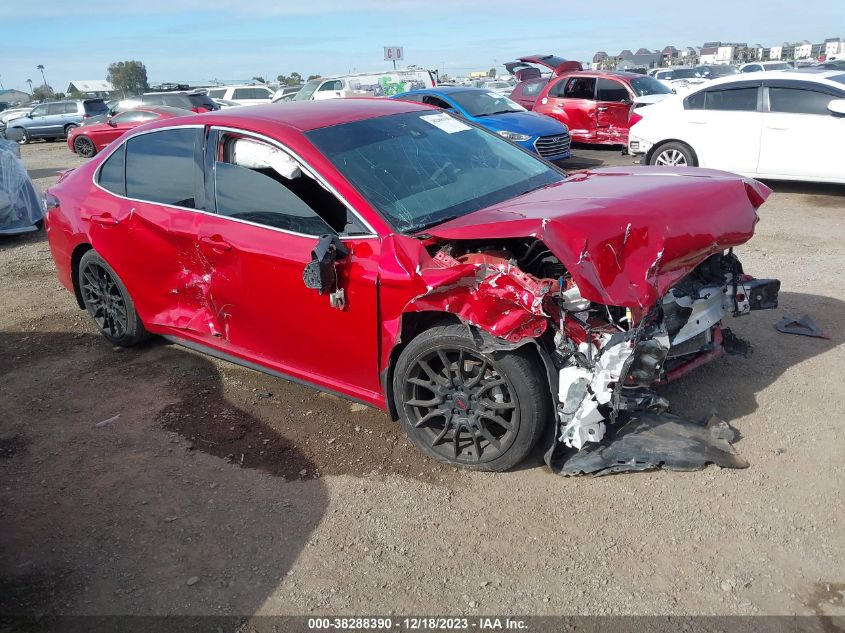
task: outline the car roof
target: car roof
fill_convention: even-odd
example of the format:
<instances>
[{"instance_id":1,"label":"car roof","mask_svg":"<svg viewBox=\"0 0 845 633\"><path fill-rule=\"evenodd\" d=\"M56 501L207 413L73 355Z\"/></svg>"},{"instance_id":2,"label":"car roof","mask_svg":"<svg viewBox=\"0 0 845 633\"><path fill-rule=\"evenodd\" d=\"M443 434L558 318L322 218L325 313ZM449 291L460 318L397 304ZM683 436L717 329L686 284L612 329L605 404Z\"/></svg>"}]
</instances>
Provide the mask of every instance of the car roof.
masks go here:
<instances>
[{"instance_id":1,"label":"car roof","mask_svg":"<svg viewBox=\"0 0 845 633\"><path fill-rule=\"evenodd\" d=\"M440 94L445 96L465 92L490 93L490 90L485 88L478 88L470 86L436 86L438 87L418 89L409 91L401 94Z\"/></svg>"},{"instance_id":2,"label":"car roof","mask_svg":"<svg viewBox=\"0 0 845 633\"><path fill-rule=\"evenodd\" d=\"M203 89L209 90L213 90L235 88L265 88L270 89L269 85L263 84L257 84L233 84L221 85L209 86Z\"/></svg>"},{"instance_id":3,"label":"car roof","mask_svg":"<svg viewBox=\"0 0 845 633\"><path fill-rule=\"evenodd\" d=\"M200 114L187 115L181 120L168 119L168 125L187 124L201 122L213 125L237 125L256 131L277 129L282 126L305 132L320 128L390 115L416 111L429 112L432 107L405 101L379 98L340 98L315 101L289 101L227 109Z\"/></svg>"},{"instance_id":4,"label":"car roof","mask_svg":"<svg viewBox=\"0 0 845 633\"><path fill-rule=\"evenodd\" d=\"M649 75L625 71L580 70L562 72L559 76L564 77L578 76L599 77L605 77L616 78L629 81L636 78L647 77Z\"/></svg>"},{"instance_id":5,"label":"car roof","mask_svg":"<svg viewBox=\"0 0 845 633\"><path fill-rule=\"evenodd\" d=\"M737 82L744 82L756 80L779 81L785 80L806 81L814 82L839 88L845 91L845 84L833 81L829 78L845 75L845 71L839 70L824 70L820 72L794 71L780 71L775 74L776 76L769 72L763 71L758 71L740 74L735 74L723 77L720 77L710 81L701 88L706 89L715 86Z\"/></svg>"}]
</instances>

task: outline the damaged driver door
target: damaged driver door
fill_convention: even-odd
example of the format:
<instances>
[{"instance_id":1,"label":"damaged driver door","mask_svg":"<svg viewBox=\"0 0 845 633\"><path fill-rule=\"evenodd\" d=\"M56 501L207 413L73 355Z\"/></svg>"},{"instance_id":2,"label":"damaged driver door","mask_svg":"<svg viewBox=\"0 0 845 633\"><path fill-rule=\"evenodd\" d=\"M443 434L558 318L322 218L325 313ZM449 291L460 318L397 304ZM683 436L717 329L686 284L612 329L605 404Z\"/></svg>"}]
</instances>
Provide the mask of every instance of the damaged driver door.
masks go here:
<instances>
[{"instance_id":1,"label":"damaged driver door","mask_svg":"<svg viewBox=\"0 0 845 633\"><path fill-rule=\"evenodd\" d=\"M206 154L206 190L215 213L203 214L198 231L198 247L207 262L211 298L219 323L219 333L210 344L222 351L293 378L334 390L355 393L362 401L377 402L379 389L377 361L377 259L379 242L368 228L330 191L276 144L237 131L210 130ZM322 235L332 244L329 267L315 267L312 262ZM307 267L330 279L331 286L315 290L303 278Z\"/></svg>"}]
</instances>

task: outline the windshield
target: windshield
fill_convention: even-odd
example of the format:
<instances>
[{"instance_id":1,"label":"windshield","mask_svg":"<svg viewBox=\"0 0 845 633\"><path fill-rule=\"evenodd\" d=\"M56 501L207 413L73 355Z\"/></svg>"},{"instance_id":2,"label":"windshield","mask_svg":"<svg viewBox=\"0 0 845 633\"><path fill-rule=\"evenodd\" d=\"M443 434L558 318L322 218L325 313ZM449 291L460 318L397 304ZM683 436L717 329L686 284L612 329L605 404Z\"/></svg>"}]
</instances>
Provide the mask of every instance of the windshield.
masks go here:
<instances>
[{"instance_id":1,"label":"windshield","mask_svg":"<svg viewBox=\"0 0 845 633\"><path fill-rule=\"evenodd\" d=\"M309 81L303 85L301 89L293 96L292 100L296 101L309 100L318 87L322 83L322 79L318 79Z\"/></svg>"},{"instance_id":2,"label":"windshield","mask_svg":"<svg viewBox=\"0 0 845 633\"><path fill-rule=\"evenodd\" d=\"M504 113L525 111L525 108L503 95L482 90L466 90L468 91L450 93L448 96L471 116L476 117L481 117Z\"/></svg>"},{"instance_id":3,"label":"windshield","mask_svg":"<svg viewBox=\"0 0 845 633\"><path fill-rule=\"evenodd\" d=\"M540 160L495 135L470 125L446 113L412 112L370 119L312 130L306 134L311 141L394 228L402 232L411 233L510 199L531 191L563 180L563 175Z\"/></svg>"},{"instance_id":4,"label":"windshield","mask_svg":"<svg viewBox=\"0 0 845 633\"><path fill-rule=\"evenodd\" d=\"M792 66L787 63L783 62L784 63L773 63L764 65L765 70L773 71L774 70L792 70Z\"/></svg>"},{"instance_id":5,"label":"windshield","mask_svg":"<svg viewBox=\"0 0 845 633\"><path fill-rule=\"evenodd\" d=\"M646 76L643 76L630 79L630 84L636 96L644 96L658 94L672 94L672 90L662 83L652 77Z\"/></svg>"},{"instance_id":6,"label":"windshield","mask_svg":"<svg viewBox=\"0 0 845 633\"><path fill-rule=\"evenodd\" d=\"M695 70L690 68L685 69L672 69L670 77L672 79L681 79L696 78L699 76Z\"/></svg>"}]
</instances>

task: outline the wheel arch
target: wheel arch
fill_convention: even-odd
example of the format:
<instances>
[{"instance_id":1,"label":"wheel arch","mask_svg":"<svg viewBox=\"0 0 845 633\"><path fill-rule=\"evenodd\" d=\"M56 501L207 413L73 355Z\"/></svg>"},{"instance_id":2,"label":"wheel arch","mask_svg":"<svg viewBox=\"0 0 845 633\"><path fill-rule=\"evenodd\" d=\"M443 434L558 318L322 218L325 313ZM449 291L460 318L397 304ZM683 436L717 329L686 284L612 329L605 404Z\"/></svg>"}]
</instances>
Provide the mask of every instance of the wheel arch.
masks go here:
<instances>
[{"instance_id":1,"label":"wheel arch","mask_svg":"<svg viewBox=\"0 0 845 633\"><path fill-rule=\"evenodd\" d=\"M93 246L88 243L83 243L76 246L73 251L71 257L71 267L70 271L74 294L80 309L85 309L85 305L82 298L81 287L79 281L79 263L84 254L90 250L93 250Z\"/></svg>"},{"instance_id":2,"label":"wheel arch","mask_svg":"<svg viewBox=\"0 0 845 633\"><path fill-rule=\"evenodd\" d=\"M645 159L646 165L650 164L651 159L655 152L663 146L670 143L676 143L684 145L689 148L696 162L696 166L700 166L700 160L698 154L691 144L679 138L668 138L660 141L652 145L652 146L646 154Z\"/></svg>"},{"instance_id":3,"label":"wheel arch","mask_svg":"<svg viewBox=\"0 0 845 633\"><path fill-rule=\"evenodd\" d=\"M417 312L407 312L402 315L399 333L394 342L387 365L383 372L382 379L382 385L387 406L387 411L393 421L398 421L399 418L395 403L392 385L396 363L402 351L408 344L412 340L424 331L437 325L454 324L460 323L460 319L456 316L447 312L431 311L421 311Z\"/></svg>"}]
</instances>

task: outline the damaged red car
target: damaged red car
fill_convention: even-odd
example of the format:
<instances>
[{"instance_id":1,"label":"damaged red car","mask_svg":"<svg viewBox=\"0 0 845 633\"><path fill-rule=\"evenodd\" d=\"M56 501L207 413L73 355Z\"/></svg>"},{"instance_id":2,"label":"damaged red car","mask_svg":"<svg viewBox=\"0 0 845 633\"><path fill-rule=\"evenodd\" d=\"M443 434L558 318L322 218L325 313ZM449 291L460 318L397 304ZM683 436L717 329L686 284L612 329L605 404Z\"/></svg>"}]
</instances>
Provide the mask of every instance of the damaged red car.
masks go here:
<instances>
[{"instance_id":1,"label":"damaged red car","mask_svg":"<svg viewBox=\"0 0 845 633\"><path fill-rule=\"evenodd\" d=\"M134 345L153 333L194 349L381 408L400 421L413 443L431 456L454 465L481 470L505 470L521 462L542 438L566 453L598 444L629 416L665 410L666 404L651 388L721 354L736 341L722 329L722 318L776 305L779 283L747 276L732 249L749 240L769 189L754 180L704 169L626 168L580 172L569 176L496 135L426 105L391 100L341 99L236 109L150 123L131 132L51 187L46 196L48 238L60 279L113 345Z\"/></svg>"}]
</instances>

